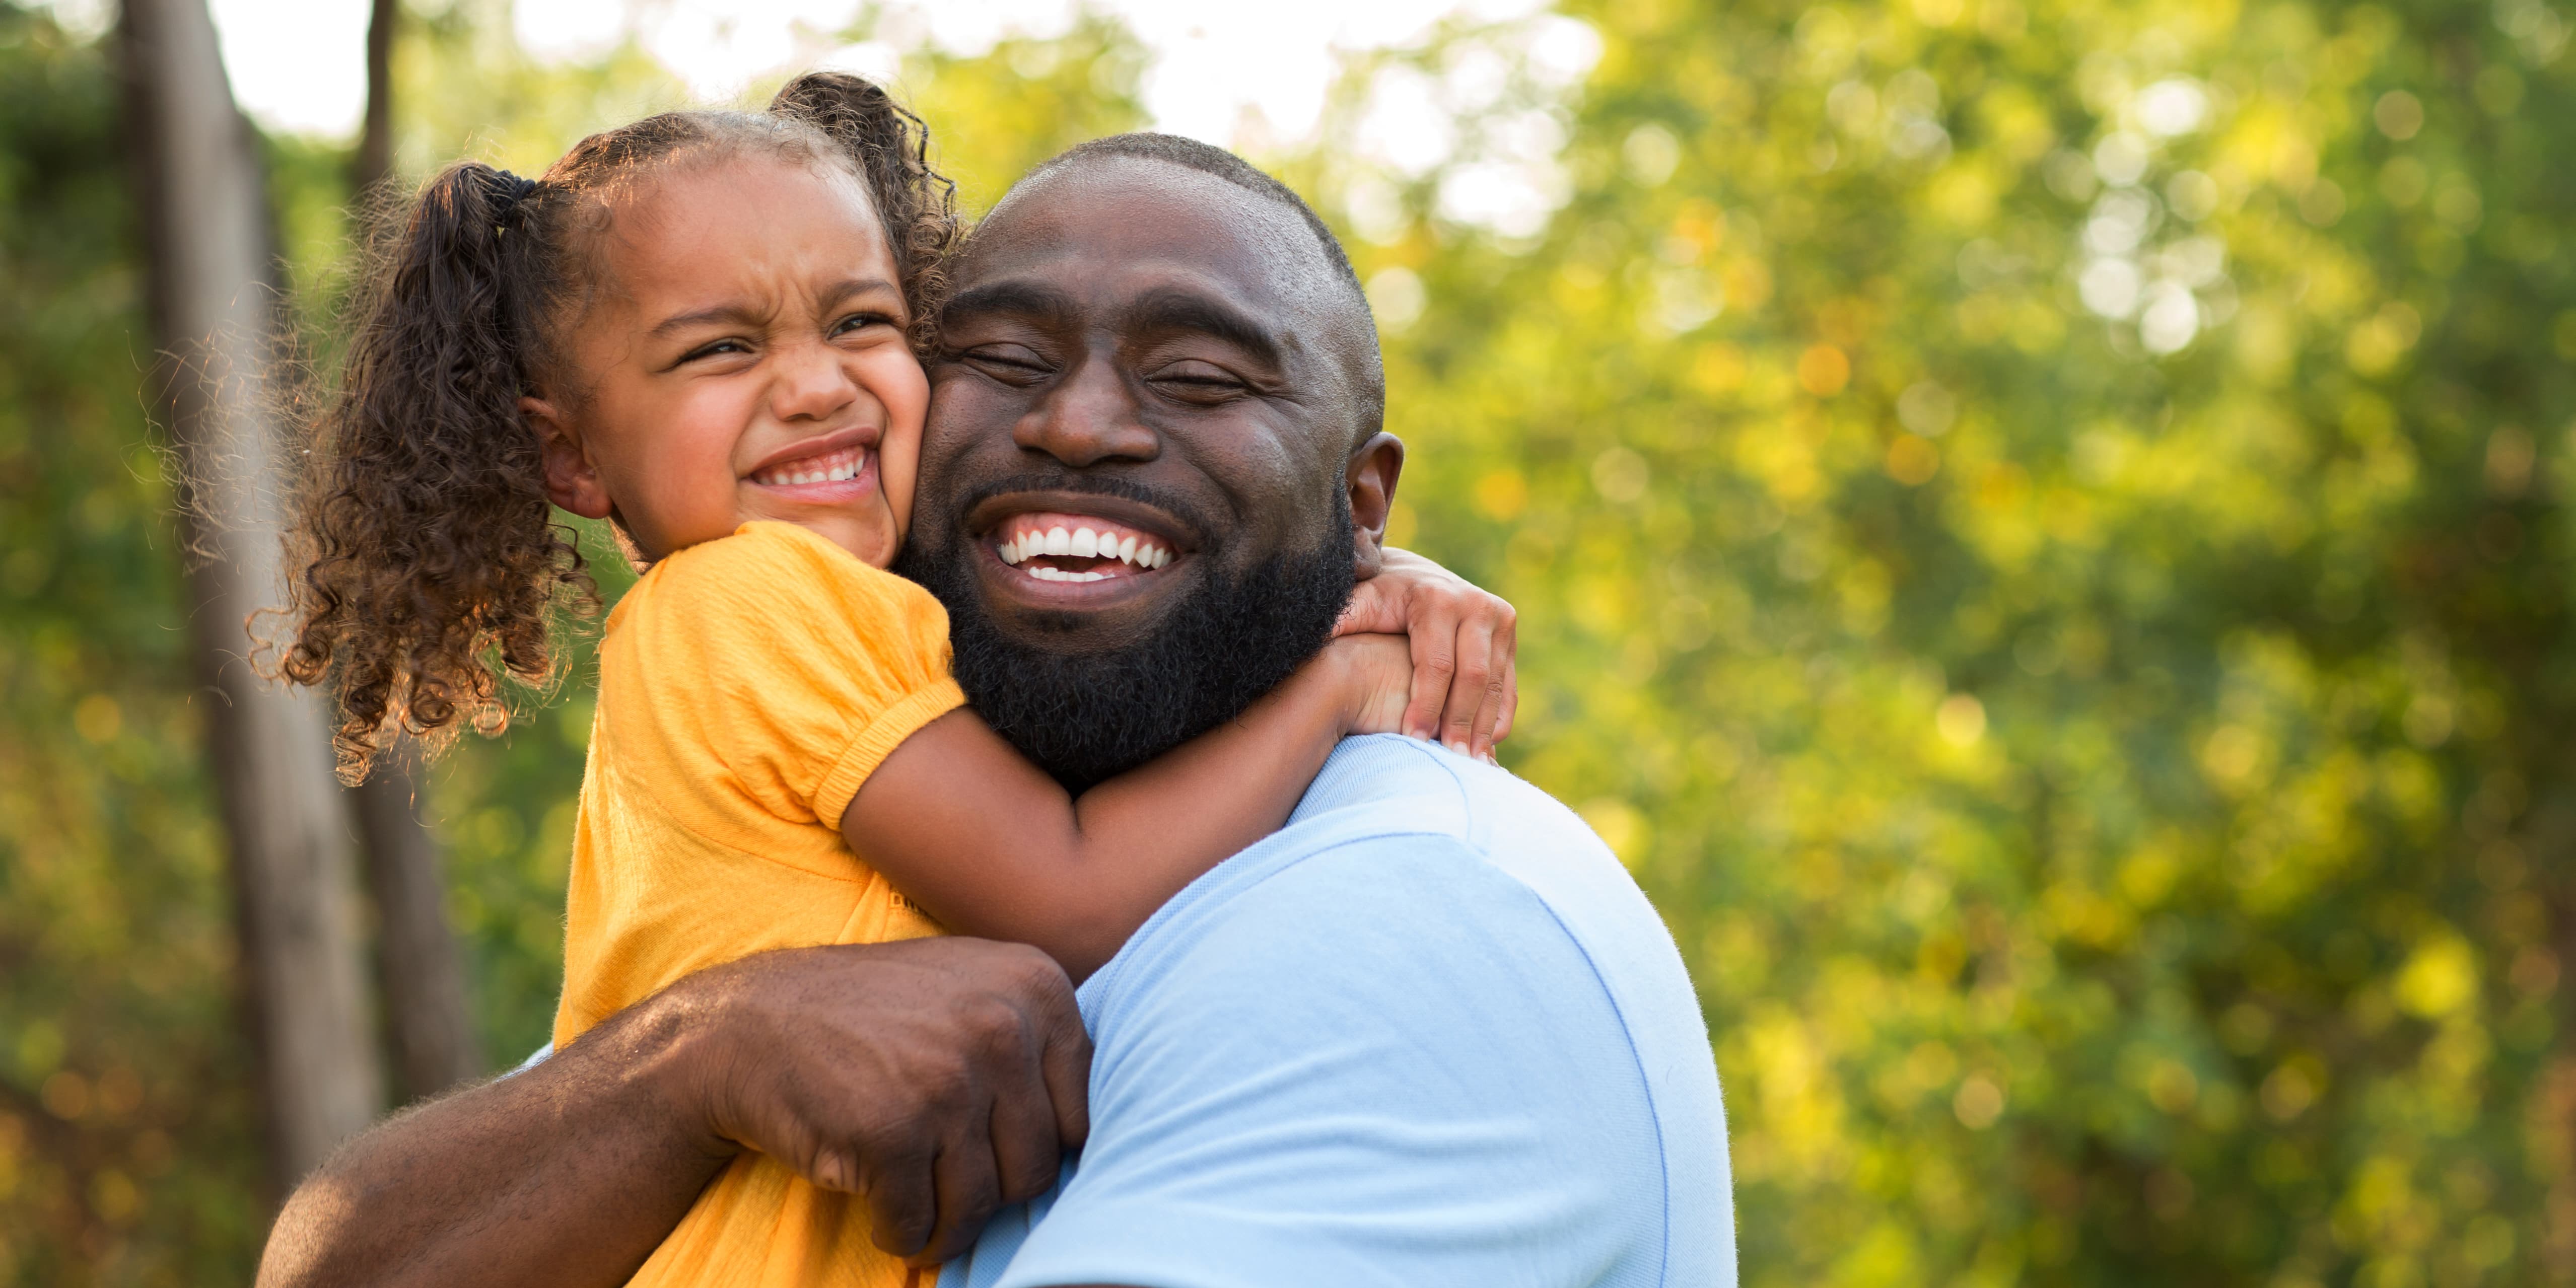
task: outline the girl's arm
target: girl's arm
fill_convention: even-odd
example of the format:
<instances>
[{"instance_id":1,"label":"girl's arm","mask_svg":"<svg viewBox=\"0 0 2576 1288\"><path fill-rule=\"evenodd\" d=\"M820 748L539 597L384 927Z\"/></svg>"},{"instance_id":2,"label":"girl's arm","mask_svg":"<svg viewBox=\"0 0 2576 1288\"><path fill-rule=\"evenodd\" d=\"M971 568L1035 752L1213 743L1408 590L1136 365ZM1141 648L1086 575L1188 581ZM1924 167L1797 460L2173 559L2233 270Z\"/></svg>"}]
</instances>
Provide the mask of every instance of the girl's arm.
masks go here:
<instances>
[{"instance_id":1,"label":"girl's arm","mask_svg":"<svg viewBox=\"0 0 2576 1288\"><path fill-rule=\"evenodd\" d=\"M1510 733L1516 701L1516 616L1512 605L1420 555L1387 546L1377 575L1358 582L1335 633L1407 633L1415 667L1413 698L1398 729L1410 737L1440 740L1454 750L1490 761L1493 747Z\"/></svg>"},{"instance_id":2,"label":"girl's arm","mask_svg":"<svg viewBox=\"0 0 2576 1288\"><path fill-rule=\"evenodd\" d=\"M1030 943L1052 955L1077 982L1106 962L1158 907L1216 863L1280 828L1340 737L1350 733L1394 731L1406 704L1413 668L1406 643L1388 635L1343 636L1239 718L1074 798L966 708L949 713L913 733L865 780L840 822L854 850L946 927L965 935Z\"/></svg>"}]
</instances>

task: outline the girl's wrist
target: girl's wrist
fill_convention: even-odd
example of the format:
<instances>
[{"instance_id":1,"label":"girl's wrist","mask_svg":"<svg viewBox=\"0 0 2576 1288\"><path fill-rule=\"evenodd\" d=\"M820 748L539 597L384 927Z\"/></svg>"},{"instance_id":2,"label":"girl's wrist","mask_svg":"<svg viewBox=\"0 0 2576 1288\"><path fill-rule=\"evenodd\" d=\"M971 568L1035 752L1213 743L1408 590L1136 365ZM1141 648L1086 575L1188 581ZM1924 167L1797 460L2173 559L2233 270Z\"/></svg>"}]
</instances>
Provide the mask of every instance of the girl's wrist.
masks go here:
<instances>
[{"instance_id":1,"label":"girl's wrist","mask_svg":"<svg viewBox=\"0 0 2576 1288\"><path fill-rule=\"evenodd\" d=\"M1355 651L1338 639L1328 642L1313 663L1299 671L1293 682L1310 687L1310 700L1326 705L1333 718L1332 734L1336 739L1349 733L1362 720L1368 694L1364 671L1357 663Z\"/></svg>"}]
</instances>

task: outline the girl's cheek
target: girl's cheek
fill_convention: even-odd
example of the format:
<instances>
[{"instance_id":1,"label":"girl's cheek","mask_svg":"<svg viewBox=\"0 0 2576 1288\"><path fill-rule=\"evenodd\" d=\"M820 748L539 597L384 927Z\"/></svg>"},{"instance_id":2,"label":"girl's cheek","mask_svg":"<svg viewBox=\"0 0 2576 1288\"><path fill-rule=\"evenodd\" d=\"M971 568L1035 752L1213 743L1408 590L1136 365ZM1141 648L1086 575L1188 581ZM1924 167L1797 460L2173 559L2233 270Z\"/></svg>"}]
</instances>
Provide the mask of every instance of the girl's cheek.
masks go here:
<instances>
[{"instance_id":1,"label":"girl's cheek","mask_svg":"<svg viewBox=\"0 0 2576 1288\"><path fill-rule=\"evenodd\" d=\"M907 349L890 352L883 361L872 364L865 381L884 407L887 415L886 433L880 444L880 484L897 546L907 538L911 529L913 501L928 398L928 376Z\"/></svg>"},{"instance_id":2,"label":"girl's cheek","mask_svg":"<svg viewBox=\"0 0 2576 1288\"><path fill-rule=\"evenodd\" d=\"M871 362L863 375L863 382L885 407L888 413L890 433L907 430L917 434L925 418L928 399L928 379L925 371L907 348L890 345L881 359Z\"/></svg>"}]
</instances>

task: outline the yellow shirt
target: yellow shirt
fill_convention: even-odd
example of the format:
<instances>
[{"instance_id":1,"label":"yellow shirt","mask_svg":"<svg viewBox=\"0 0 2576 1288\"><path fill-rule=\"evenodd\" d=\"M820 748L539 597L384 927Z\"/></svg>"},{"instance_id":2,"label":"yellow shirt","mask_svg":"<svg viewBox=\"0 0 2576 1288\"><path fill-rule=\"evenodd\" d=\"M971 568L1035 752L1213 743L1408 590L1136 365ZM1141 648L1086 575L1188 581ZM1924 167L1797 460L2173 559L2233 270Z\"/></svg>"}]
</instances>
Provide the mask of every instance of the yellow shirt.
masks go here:
<instances>
[{"instance_id":1,"label":"yellow shirt","mask_svg":"<svg viewBox=\"0 0 2576 1288\"><path fill-rule=\"evenodd\" d=\"M907 939L940 931L847 847L838 822L863 781L904 738L964 701L950 673L946 614L928 593L794 524L757 522L664 559L639 580L609 617L601 650L599 698L579 809L568 901L564 989L553 1034L560 1048L609 1015L698 970L771 948ZM712 1185L631 1282L640 1285L905 1285L907 1269L868 1241L864 1208L851 1196L817 1190L779 1162L747 1151Z\"/></svg>"}]
</instances>

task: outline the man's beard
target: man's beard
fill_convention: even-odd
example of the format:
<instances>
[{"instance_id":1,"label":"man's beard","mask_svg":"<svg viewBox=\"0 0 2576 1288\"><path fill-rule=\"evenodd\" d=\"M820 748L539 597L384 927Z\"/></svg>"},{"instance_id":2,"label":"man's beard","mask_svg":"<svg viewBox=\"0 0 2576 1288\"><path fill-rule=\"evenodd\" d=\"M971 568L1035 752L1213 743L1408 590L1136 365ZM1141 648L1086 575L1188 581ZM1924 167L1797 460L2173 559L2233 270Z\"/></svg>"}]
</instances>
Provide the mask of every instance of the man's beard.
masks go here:
<instances>
[{"instance_id":1,"label":"man's beard","mask_svg":"<svg viewBox=\"0 0 2576 1288\"><path fill-rule=\"evenodd\" d=\"M1056 653L1008 637L993 623L977 594L974 541L953 536L938 552L917 540L904 549L895 570L930 589L949 611L955 675L976 710L994 729L1070 790L1078 793L1232 719L1284 680L1325 645L1354 585L1353 523L1347 498L1336 492L1331 530L1311 549L1274 555L1235 579L1224 576L1211 556L1200 586L1175 603L1151 632L1110 652Z\"/></svg>"}]
</instances>

